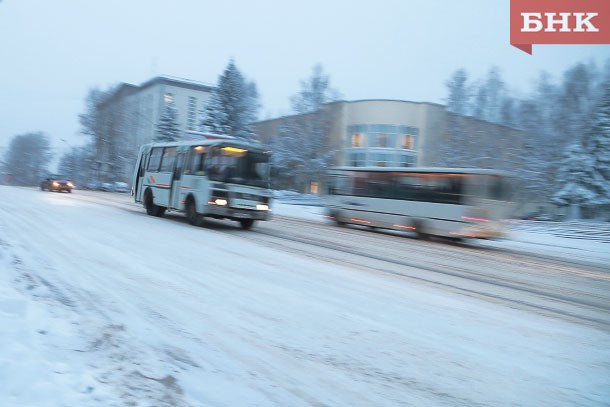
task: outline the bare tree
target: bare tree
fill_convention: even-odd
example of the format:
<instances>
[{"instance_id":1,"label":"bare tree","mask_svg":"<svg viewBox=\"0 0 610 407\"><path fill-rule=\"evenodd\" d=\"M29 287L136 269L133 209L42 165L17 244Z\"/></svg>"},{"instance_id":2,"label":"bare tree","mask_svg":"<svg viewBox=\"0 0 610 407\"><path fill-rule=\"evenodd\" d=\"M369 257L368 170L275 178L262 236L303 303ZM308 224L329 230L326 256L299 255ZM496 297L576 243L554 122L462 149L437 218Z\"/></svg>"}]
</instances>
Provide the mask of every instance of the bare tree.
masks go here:
<instances>
[{"instance_id":1,"label":"bare tree","mask_svg":"<svg viewBox=\"0 0 610 407\"><path fill-rule=\"evenodd\" d=\"M469 135L467 125L467 115L471 106L471 90L468 81L468 73L463 69L459 69L452 75L451 79L446 82L448 93L446 108L448 112L446 137L441 140L436 150L436 160L438 165L452 167L466 167L471 165L470 161L471 153L468 148L468 144Z\"/></svg>"},{"instance_id":2,"label":"bare tree","mask_svg":"<svg viewBox=\"0 0 610 407\"><path fill-rule=\"evenodd\" d=\"M311 76L307 80L301 81L301 90L291 98L292 107L295 115L286 118L280 128L279 132L273 140L274 160L274 167L282 171L283 175L292 179L293 185L308 192L312 182L320 180L323 172L330 164L336 152L336 146L329 145L329 134L331 122L326 104L338 99L339 93L330 86L330 78L324 73L321 65L317 65L313 68Z\"/></svg>"},{"instance_id":3,"label":"bare tree","mask_svg":"<svg viewBox=\"0 0 610 407\"><path fill-rule=\"evenodd\" d=\"M12 139L5 157L5 170L12 175L13 182L18 185L37 185L48 171L48 166L52 158L50 143L48 137L41 132L29 133L16 136Z\"/></svg>"}]
</instances>

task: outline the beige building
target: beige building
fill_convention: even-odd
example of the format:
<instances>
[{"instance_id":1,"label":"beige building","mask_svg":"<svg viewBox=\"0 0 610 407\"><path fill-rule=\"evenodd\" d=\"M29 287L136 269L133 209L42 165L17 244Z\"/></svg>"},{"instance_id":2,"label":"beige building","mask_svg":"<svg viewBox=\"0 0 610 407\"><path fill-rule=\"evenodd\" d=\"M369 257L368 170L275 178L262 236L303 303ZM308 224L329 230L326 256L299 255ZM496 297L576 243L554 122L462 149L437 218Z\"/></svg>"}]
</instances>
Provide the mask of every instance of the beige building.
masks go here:
<instances>
[{"instance_id":1,"label":"beige building","mask_svg":"<svg viewBox=\"0 0 610 407\"><path fill-rule=\"evenodd\" d=\"M137 154L141 145L151 142L156 133L156 126L159 122L167 103L173 102L178 112L177 120L185 138L197 137L201 112L205 109L214 86L189 80L164 76L157 76L138 86L124 83L118 86L112 94L102 103L98 105L99 129L100 136L96 138L96 159L100 181L130 181Z\"/></svg>"},{"instance_id":2,"label":"beige building","mask_svg":"<svg viewBox=\"0 0 610 407\"><path fill-rule=\"evenodd\" d=\"M462 167L473 166L484 168L502 168L507 169L516 165L514 151L521 143L522 133L514 129L468 117L458 116L446 111L445 106L439 104L392 100L361 100L357 101L340 101L327 104L326 108L331 124L329 145L338 146L339 151L334 165L403 167L418 166L458 166ZM288 118L282 117L256 123L255 128L260 140L264 143L271 144L271 138L276 136L281 125ZM451 160L452 153L459 149L466 151L465 156L458 160ZM461 134L456 135L458 126ZM460 143L452 146L451 143Z\"/></svg>"}]
</instances>

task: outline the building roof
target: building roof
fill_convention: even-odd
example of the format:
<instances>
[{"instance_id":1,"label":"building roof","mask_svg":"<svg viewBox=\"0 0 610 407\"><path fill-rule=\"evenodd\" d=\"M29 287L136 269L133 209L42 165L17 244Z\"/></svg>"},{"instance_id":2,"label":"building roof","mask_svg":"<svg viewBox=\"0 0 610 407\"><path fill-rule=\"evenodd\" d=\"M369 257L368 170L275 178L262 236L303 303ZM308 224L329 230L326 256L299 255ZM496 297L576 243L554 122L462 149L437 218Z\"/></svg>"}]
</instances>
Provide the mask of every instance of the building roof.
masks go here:
<instances>
[{"instance_id":1,"label":"building roof","mask_svg":"<svg viewBox=\"0 0 610 407\"><path fill-rule=\"evenodd\" d=\"M391 102L408 104L433 106L445 109L445 106L440 104L429 102L418 102L406 100L388 99L361 99L359 100L339 100L326 103L322 106L329 107L334 105L347 104L352 104L370 102ZM255 122L255 124L260 124L268 122L273 122L279 120L288 118L301 116L305 116L306 114L291 113L289 114L273 118L269 118Z\"/></svg>"},{"instance_id":2,"label":"building roof","mask_svg":"<svg viewBox=\"0 0 610 407\"><path fill-rule=\"evenodd\" d=\"M216 86L209 84L205 83L182 78L172 77L173 76L161 75L153 78L143 83L139 86L140 90L145 89L156 84L166 84L183 88L186 88L194 90L206 91L210 92L214 90Z\"/></svg>"},{"instance_id":3,"label":"building roof","mask_svg":"<svg viewBox=\"0 0 610 407\"><path fill-rule=\"evenodd\" d=\"M152 78L138 86L136 85L125 83L121 83L115 87L107 97L105 97L98 107L102 108L113 101L132 95L149 87L159 84L165 84L182 88L207 92L212 92L215 88L215 86L201 82L180 78L163 75Z\"/></svg>"}]
</instances>

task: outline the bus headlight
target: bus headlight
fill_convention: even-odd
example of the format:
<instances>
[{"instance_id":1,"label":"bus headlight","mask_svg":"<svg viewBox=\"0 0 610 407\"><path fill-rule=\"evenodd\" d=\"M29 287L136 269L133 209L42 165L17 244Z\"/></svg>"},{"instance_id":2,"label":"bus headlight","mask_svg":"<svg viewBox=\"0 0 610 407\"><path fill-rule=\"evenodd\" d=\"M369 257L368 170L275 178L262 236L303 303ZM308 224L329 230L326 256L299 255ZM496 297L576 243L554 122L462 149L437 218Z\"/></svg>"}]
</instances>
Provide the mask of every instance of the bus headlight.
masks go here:
<instances>
[{"instance_id":1,"label":"bus headlight","mask_svg":"<svg viewBox=\"0 0 610 407\"><path fill-rule=\"evenodd\" d=\"M257 210L262 211L267 211L269 210L269 206L266 204L257 204L256 207Z\"/></svg>"}]
</instances>

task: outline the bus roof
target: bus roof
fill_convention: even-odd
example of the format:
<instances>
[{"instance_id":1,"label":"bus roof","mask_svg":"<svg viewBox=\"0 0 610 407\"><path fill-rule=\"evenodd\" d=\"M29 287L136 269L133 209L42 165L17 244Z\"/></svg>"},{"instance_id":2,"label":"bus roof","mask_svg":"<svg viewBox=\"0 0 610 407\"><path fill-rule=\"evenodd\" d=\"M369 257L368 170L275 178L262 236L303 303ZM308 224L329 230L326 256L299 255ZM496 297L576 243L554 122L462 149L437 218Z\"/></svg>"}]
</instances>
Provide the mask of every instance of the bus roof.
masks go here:
<instances>
[{"instance_id":1,"label":"bus roof","mask_svg":"<svg viewBox=\"0 0 610 407\"><path fill-rule=\"evenodd\" d=\"M233 139L209 139L207 140L183 140L168 142L156 142L144 144L142 147L150 148L155 147L161 147L202 146L221 145L238 146L250 149L265 150L269 150L268 146L261 144L241 140Z\"/></svg>"},{"instance_id":2,"label":"bus roof","mask_svg":"<svg viewBox=\"0 0 610 407\"><path fill-rule=\"evenodd\" d=\"M500 170L475 168L456 168L434 167L377 167L373 166L367 167L360 167L342 166L340 167L331 167L328 172L337 171L366 172L398 172L421 173L436 173L441 174L445 173L458 174L475 174L498 175L503 175L507 176L510 175L508 172Z\"/></svg>"}]
</instances>

